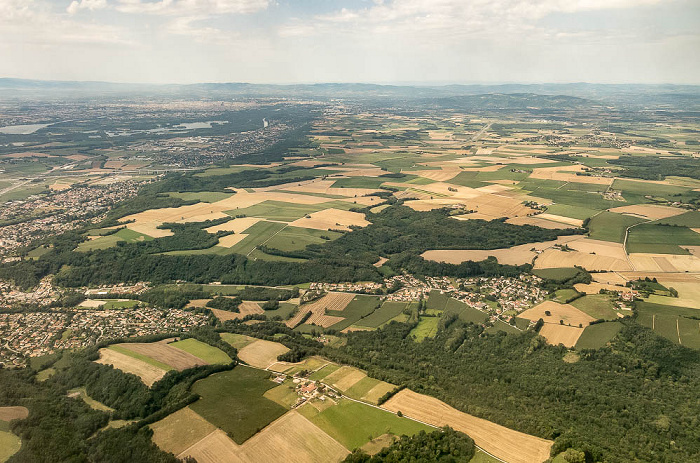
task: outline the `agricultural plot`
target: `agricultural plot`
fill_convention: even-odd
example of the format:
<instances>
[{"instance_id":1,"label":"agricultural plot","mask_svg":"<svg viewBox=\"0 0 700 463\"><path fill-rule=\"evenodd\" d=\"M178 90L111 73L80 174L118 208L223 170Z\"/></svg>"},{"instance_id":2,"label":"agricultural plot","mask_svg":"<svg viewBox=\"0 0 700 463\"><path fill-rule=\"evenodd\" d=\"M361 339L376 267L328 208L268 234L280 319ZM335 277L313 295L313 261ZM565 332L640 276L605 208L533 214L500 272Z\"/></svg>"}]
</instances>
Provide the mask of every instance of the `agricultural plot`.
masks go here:
<instances>
[{"instance_id":1,"label":"agricultural plot","mask_svg":"<svg viewBox=\"0 0 700 463\"><path fill-rule=\"evenodd\" d=\"M538 333L545 338L548 343L555 346L561 344L567 347L574 347L584 331L584 328L580 328L576 326L560 325L559 324L545 323Z\"/></svg>"},{"instance_id":2,"label":"agricultural plot","mask_svg":"<svg viewBox=\"0 0 700 463\"><path fill-rule=\"evenodd\" d=\"M339 403L328 407L321 412L311 404L307 404L299 408L299 412L337 441L343 445L346 449L351 450L361 447L374 438L384 434L401 435L412 435L422 431L431 432L433 429L423 424L404 418L399 417L392 413L357 402L341 399Z\"/></svg>"},{"instance_id":3,"label":"agricultural plot","mask_svg":"<svg viewBox=\"0 0 700 463\"><path fill-rule=\"evenodd\" d=\"M595 319L599 319L614 320L618 318L618 312L614 310L611 297L605 294L590 294L574 300L569 303L574 307L589 315Z\"/></svg>"},{"instance_id":4,"label":"agricultural plot","mask_svg":"<svg viewBox=\"0 0 700 463\"><path fill-rule=\"evenodd\" d=\"M602 212L591 219L588 226L590 231L589 235L593 239L604 241L609 241L619 243L624 243L625 233L627 228L644 221L642 218L609 212Z\"/></svg>"},{"instance_id":5,"label":"agricultural plot","mask_svg":"<svg viewBox=\"0 0 700 463\"><path fill-rule=\"evenodd\" d=\"M151 386L165 375L167 370L148 363L133 356L122 353L110 348L104 348L99 350L100 358L95 362L103 364L111 365L115 368L127 373L133 374L139 377L147 386Z\"/></svg>"},{"instance_id":6,"label":"agricultural plot","mask_svg":"<svg viewBox=\"0 0 700 463\"><path fill-rule=\"evenodd\" d=\"M232 370L212 375L195 383L191 390L202 398L190 405L191 409L203 418L231 436L236 443L241 444L270 423L284 414L286 409L280 405L264 397L266 391L273 388L276 384L268 380L271 373L243 366L238 366Z\"/></svg>"},{"instance_id":7,"label":"agricultural plot","mask_svg":"<svg viewBox=\"0 0 700 463\"><path fill-rule=\"evenodd\" d=\"M688 308L657 304L646 302L637 302L637 322L652 329L658 334L666 338L675 343L694 348L700 348L700 322L697 318L700 314L699 310Z\"/></svg>"},{"instance_id":8,"label":"agricultural plot","mask_svg":"<svg viewBox=\"0 0 700 463\"><path fill-rule=\"evenodd\" d=\"M284 251L290 251L301 250L312 244L322 244L330 240L336 239L343 234L326 230L318 230L310 228L302 228L290 226L285 228L268 240L265 244L266 246Z\"/></svg>"},{"instance_id":9,"label":"agricultural plot","mask_svg":"<svg viewBox=\"0 0 700 463\"><path fill-rule=\"evenodd\" d=\"M29 415L29 411L26 407L20 406L5 406L0 408L0 421L8 422L17 419L26 419Z\"/></svg>"},{"instance_id":10,"label":"agricultural plot","mask_svg":"<svg viewBox=\"0 0 700 463\"><path fill-rule=\"evenodd\" d=\"M182 340L168 345L184 351L193 355L209 364L229 364L232 360L228 355L219 349L197 340L193 338Z\"/></svg>"},{"instance_id":11,"label":"agricultural plot","mask_svg":"<svg viewBox=\"0 0 700 463\"><path fill-rule=\"evenodd\" d=\"M455 314L462 320L468 323L480 324L486 321L488 317L486 313L469 306L462 302L452 298L449 298L445 306L445 312Z\"/></svg>"},{"instance_id":12,"label":"agricultural plot","mask_svg":"<svg viewBox=\"0 0 700 463\"><path fill-rule=\"evenodd\" d=\"M449 426L472 437L477 445L493 455L510 463L529 463L545 461L549 456L552 441L547 440L521 433L459 411L439 400L404 388L382 406L393 412L401 411L404 415L438 427Z\"/></svg>"},{"instance_id":13,"label":"agricultural plot","mask_svg":"<svg viewBox=\"0 0 700 463\"><path fill-rule=\"evenodd\" d=\"M687 250L682 248L684 246L700 246L700 233L697 233L686 227L652 224L641 224L630 229L627 246L628 252L633 253L681 254L689 254Z\"/></svg>"},{"instance_id":14,"label":"agricultural plot","mask_svg":"<svg viewBox=\"0 0 700 463\"><path fill-rule=\"evenodd\" d=\"M292 221L290 226L313 229L328 231L329 230L339 230L350 231L351 226L365 227L370 223L364 218L364 214L335 208L330 208L314 212L305 217Z\"/></svg>"},{"instance_id":15,"label":"agricultural plot","mask_svg":"<svg viewBox=\"0 0 700 463\"><path fill-rule=\"evenodd\" d=\"M188 407L186 407L149 426L153 432L152 441L162 449L173 454L178 455L216 430L217 428Z\"/></svg>"},{"instance_id":16,"label":"agricultural plot","mask_svg":"<svg viewBox=\"0 0 700 463\"><path fill-rule=\"evenodd\" d=\"M5 462L13 455L21 449L21 439L10 431L9 423L0 420L0 462Z\"/></svg>"},{"instance_id":17,"label":"agricultural plot","mask_svg":"<svg viewBox=\"0 0 700 463\"><path fill-rule=\"evenodd\" d=\"M432 316L430 317L426 316L420 318L418 325L410 331L409 335L413 337L416 342L421 342L425 339L434 337L437 333L438 328L438 324L440 319L438 316Z\"/></svg>"},{"instance_id":18,"label":"agricultural plot","mask_svg":"<svg viewBox=\"0 0 700 463\"><path fill-rule=\"evenodd\" d=\"M184 350L178 348L163 341L154 343L121 343L109 347L127 355L133 355L134 357L152 364L161 368L167 367L181 371L185 369L207 364L208 362ZM188 342L185 346L195 346Z\"/></svg>"},{"instance_id":19,"label":"agricultural plot","mask_svg":"<svg viewBox=\"0 0 700 463\"><path fill-rule=\"evenodd\" d=\"M395 317L402 313L409 305L410 303L386 301L379 308L369 315L358 321L356 325L365 327L376 328L388 322Z\"/></svg>"},{"instance_id":20,"label":"agricultural plot","mask_svg":"<svg viewBox=\"0 0 700 463\"><path fill-rule=\"evenodd\" d=\"M218 463L222 462L251 463L263 461L272 463L283 462L291 460L306 463L320 463L340 461L349 453L344 447L296 411L290 411L257 434L240 446L235 443L219 430L212 433L178 456L182 458L189 456L194 458L201 463Z\"/></svg>"},{"instance_id":21,"label":"agricultural plot","mask_svg":"<svg viewBox=\"0 0 700 463\"><path fill-rule=\"evenodd\" d=\"M330 326L330 328L341 331L356 323L374 312L381 304L379 297L375 296L355 295L353 299L349 302L343 310L328 310L327 314L331 316L337 316L345 318Z\"/></svg>"},{"instance_id":22,"label":"agricultural plot","mask_svg":"<svg viewBox=\"0 0 700 463\"><path fill-rule=\"evenodd\" d=\"M607 343L615 337L622 327L622 323L612 322L606 322L587 326L575 344L575 348L578 350L587 349L596 349L604 347Z\"/></svg>"},{"instance_id":23,"label":"agricultural plot","mask_svg":"<svg viewBox=\"0 0 700 463\"><path fill-rule=\"evenodd\" d=\"M220 335L223 340L235 348L239 350L248 345L254 343L258 339L247 336L239 334L229 333L221 333Z\"/></svg>"},{"instance_id":24,"label":"agricultural plot","mask_svg":"<svg viewBox=\"0 0 700 463\"><path fill-rule=\"evenodd\" d=\"M79 244L76 250L79 251L88 251L104 249L114 246L119 242L131 243L136 242L150 241L154 239L149 236L127 228L124 228L111 235L89 237L90 239Z\"/></svg>"},{"instance_id":25,"label":"agricultural plot","mask_svg":"<svg viewBox=\"0 0 700 463\"><path fill-rule=\"evenodd\" d=\"M551 301L545 301L538 305L521 313L518 317L527 319L535 322L541 318L547 324L555 324L559 325L561 320L565 325L569 325L577 327L580 325L587 326L590 322L595 320L595 318L582 311L570 304L561 304Z\"/></svg>"},{"instance_id":26,"label":"agricultural plot","mask_svg":"<svg viewBox=\"0 0 700 463\"><path fill-rule=\"evenodd\" d=\"M305 318L310 311L311 314L305 323L312 324L322 327L328 327L344 320L343 315L336 315L344 312L343 311L353 300L356 295L349 293L330 292L321 298L308 304L300 306L297 314L285 323L288 327L293 328L300 324ZM334 315L329 315L330 311Z\"/></svg>"},{"instance_id":27,"label":"agricultural plot","mask_svg":"<svg viewBox=\"0 0 700 463\"><path fill-rule=\"evenodd\" d=\"M241 348L238 353L238 357L245 362L250 365L257 368L266 368L277 362L277 357L289 351L289 348L279 343L265 340L255 340L255 341Z\"/></svg>"}]
</instances>

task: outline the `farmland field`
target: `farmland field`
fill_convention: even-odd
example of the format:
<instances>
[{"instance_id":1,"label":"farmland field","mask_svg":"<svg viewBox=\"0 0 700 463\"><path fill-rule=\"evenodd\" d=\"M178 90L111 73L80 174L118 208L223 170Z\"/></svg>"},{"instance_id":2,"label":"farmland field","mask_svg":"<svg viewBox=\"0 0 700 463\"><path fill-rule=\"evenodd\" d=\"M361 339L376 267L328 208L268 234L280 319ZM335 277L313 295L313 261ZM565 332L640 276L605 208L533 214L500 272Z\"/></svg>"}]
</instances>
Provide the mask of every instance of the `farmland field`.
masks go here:
<instances>
[{"instance_id":1,"label":"farmland field","mask_svg":"<svg viewBox=\"0 0 700 463\"><path fill-rule=\"evenodd\" d=\"M603 347L619 332L622 327L621 323L613 322L606 322L592 325L586 327L581 335L575 345L575 349L597 349Z\"/></svg>"},{"instance_id":2,"label":"farmland field","mask_svg":"<svg viewBox=\"0 0 700 463\"><path fill-rule=\"evenodd\" d=\"M685 227L649 224L641 224L630 229L627 247L628 252L633 253L656 253L679 254L688 254L687 250L681 248L685 245L692 246L700 246L700 234L693 231Z\"/></svg>"},{"instance_id":3,"label":"farmland field","mask_svg":"<svg viewBox=\"0 0 700 463\"><path fill-rule=\"evenodd\" d=\"M388 409L395 412L401 411L404 415L439 427L447 425L470 436L478 446L492 454L510 463L523 463L542 462L548 458L552 442L512 430L480 418L475 417L459 411L439 400L432 397L404 389L392 397L383 406Z\"/></svg>"},{"instance_id":4,"label":"farmland field","mask_svg":"<svg viewBox=\"0 0 700 463\"><path fill-rule=\"evenodd\" d=\"M238 334L230 333L221 333L221 338L226 342L231 345L235 348L239 350L248 345L258 340L248 336Z\"/></svg>"},{"instance_id":5,"label":"farmland field","mask_svg":"<svg viewBox=\"0 0 700 463\"><path fill-rule=\"evenodd\" d=\"M210 423L196 413L188 407L186 407L149 426L153 431L153 441L162 449L177 455L196 443L211 433L216 430L216 426Z\"/></svg>"},{"instance_id":6,"label":"farmland field","mask_svg":"<svg viewBox=\"0 0 700 463\"><path fill-rule=\"evenodd\" d=\"M573 306L589 315L595 319L599 319L614 320L618 318L617 313L613 308L613 305L610 296L603 294L590 294L574 300L570 303Z\"/></svg>"},{"instance_id":7,"label":"farmland field","mask_svg":"<svg viewBox=\"0 0 700 463\"><path fill-rule=\"evenodd\" d=\"M0 463L4 463L13 455L18 452L21 446L21 439L18 437L9 430L9 426L6 422L0 421Z\"/></svg>"},{"instance_id":8,"label":"farmland field","mask_svg":"<svg viewBox=\"0 0 700 463\"><path fill-rule=\"evenodd\" d=\"M366 317L360 320L356 324L359 326L364 326L374 328L376 328L387 322L401 313L410 304L402 302L393 302L387 301L382 304L382 306Z\"/></svg>"},{"instance_id":9,"label":"farmland field","mask_svg":"<svg viewBox=\"0 0 700 463\"><path fill-rule=\"evenodd\" d=\"M215 374L196 382L191 390L201 396L199 400L190 405L191 409L206 420L229 434L237 444L241 444L256 433L260 429L284 414L286 409L280 405L264 397L266 391L277 385L269 380L270 373L243 366L237 366L233 370Z\"/></svg>"},{"instance_id":10,"label":"farmland field","mask_svg":"<svg viewBox=\"0 0 700 463\"><path fill-rule=\"evenodd\" d=\"M256 340L252 343L247 345L239 350L238 355L239 358L250 365L259 368L266 368L277 361L277 357L282 354L283 354L290 350L285 346L279 343L263 340Z\"/></svg>"},{"instance_id":11,"label":"farmland field","mask_svg":"<svg viewBox=\"0 0 700 463\"><path fill-rule=\"evenodd\" d=\"M417 326L410 331L409 335L414 337L416 342L421 342L426 338L430 338L434 337L437 332L438 324L441 317L435 316L430 317L426 316L421 318Z\"/></svg>"},{"instance_id":12,"label":"farmland field","mask_svg":"<svg viewBox=\"0 0 700 463\"><path fill-rule=\"evenodd\" d=\"M160 368L182 370L196 366L208 364L204 360L195 356L190 353L172 346L163 341L154 343L125 343L112 345L110 348L124 354L129 355Z\"/></svg>"},{"instance_id":13,"label":"farmland field","mask_svg":"<svg viewBox=\"0 0 700 463\"><path fill-rule=\"evenodd\" d=\"M647 302L637 302L637 321L641 324L653 329L656 333L670 340L675 343L694 348L700 348L700 320L696 319L700 316L700 312L696 309L651 303Z\"/></svg>"},{"instance_id":14,"label":"farmland field","mask_svg":"<svg viewBox=\"0 0 700 463\"><path fill-rule=\"evenodd\" d=\"M229 356L219 349L192 338L187 339L169 344L171 346L180 349L193 355L201 359L210 364L227 364L232 361Z\"/></svg>"},{"instance_id":15,"label":"farmland field","mask_svg":"<svg viewBox=\"0 0 700 463\"><path fill-rule=\"evenodd\" d=\"M168 370L172 367L162 368L155 366L151 363L142 360L131 355L120 352L112 348L104 348L100 350L100 358L95 362L103 364L110 365L126 373L130 373L137 376L149 387L164 376Z\"/></svg>"},{"instance_id":16,"label":"farmland field","mask_svg":"<svg viewBox=\"0 0 700 463\"><path fill-rule=\"evenodd\" d=\"M372 439L384 434L403 435L413 435L423 430L427 432L433 431L430 427L405 418L401 418L392 413L346 399L341 401L337 405L331 406L320 412L309 404L300 407L299 412L349 450L361 447Z\"/></svg>"}]
</instances>

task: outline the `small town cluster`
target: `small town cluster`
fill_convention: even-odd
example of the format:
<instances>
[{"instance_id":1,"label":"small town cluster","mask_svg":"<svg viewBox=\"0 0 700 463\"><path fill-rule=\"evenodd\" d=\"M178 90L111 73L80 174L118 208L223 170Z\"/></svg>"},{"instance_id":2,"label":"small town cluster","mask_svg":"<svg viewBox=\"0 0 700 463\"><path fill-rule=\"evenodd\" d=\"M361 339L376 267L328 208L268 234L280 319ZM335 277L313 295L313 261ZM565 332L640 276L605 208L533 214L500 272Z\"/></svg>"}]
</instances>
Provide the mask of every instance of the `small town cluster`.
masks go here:
<instances>
[{"instance_id":1,"label":"small town cluster","mask_svg":"<svg viewBox=\"0 0 700 463\"><path fill-rule=\"evenodd\" d=\"M0 227L0 256L7 255L17 248L28 245L34 241L49 236L54 236L84 226L86 222L97 223L103 220L107 212L114 204L136 195L142 182L132 181L124 181L101 185L74 185L54 194L42 195L33 195L24 200L8 201L1 206L3 221L9 224Z\"/></svg>"},{"instance_id":2,"label":"small town cluster","mask_svg":"<svg viewBox=\"0 0 700 463\"><path fill-rule=\"evenodd\" d=\"M40 312L0 313L0 367L17 367L26 366L27 358L49 354L58 350L86 347L108 339L148 335L186 330L192 327L207 324L207 315L178 309L165 310L141 306L130 310L118 309L75 309Z\"/></svg>"}]
</instances>

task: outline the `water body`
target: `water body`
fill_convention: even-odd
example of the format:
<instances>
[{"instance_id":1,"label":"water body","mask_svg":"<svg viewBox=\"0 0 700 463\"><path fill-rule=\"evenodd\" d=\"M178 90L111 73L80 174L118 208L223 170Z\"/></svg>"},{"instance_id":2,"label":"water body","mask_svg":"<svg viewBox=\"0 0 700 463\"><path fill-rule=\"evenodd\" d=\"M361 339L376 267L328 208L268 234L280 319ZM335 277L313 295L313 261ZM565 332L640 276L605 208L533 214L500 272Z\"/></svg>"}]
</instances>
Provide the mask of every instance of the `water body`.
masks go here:
<instances>
[{"instance_id":1,"label":"water body","mask_svg":"<svg viewBox=\"0 0 700 463\"><path fill-rule=\"evenodd\" d=\"M0 127L0 133L4 134L17 135L26 135L34 133L39 130L49 126L53 124L26 124L24 125L19 125Z\"/></svg>"},{"instance_id":2,"label":"water body","mask_svg":"<svg viewBox=\"0 0 700 463\"><path fill-rule=\"evenodd\" d=\"M206 121L204 122L198 122L182 123L164 127L160 127L152 129L138 130L126 130L117 132L111 131L106 131L107 137L128 136L140 133L150 133L159 134L172 132L173 133L190 130L205 129L210 129L215 125L226 124L230 121Z\"/></svg>"}]
</instances>

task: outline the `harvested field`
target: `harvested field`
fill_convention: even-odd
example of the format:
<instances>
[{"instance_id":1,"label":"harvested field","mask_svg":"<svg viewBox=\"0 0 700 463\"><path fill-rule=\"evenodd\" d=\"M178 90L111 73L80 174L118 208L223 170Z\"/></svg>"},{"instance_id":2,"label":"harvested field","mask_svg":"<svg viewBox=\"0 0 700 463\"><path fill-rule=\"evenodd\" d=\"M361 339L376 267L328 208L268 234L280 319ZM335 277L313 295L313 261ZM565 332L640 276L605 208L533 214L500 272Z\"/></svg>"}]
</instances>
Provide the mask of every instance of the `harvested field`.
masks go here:
<instances>
[{"instance_id":1,"label":"harvested field","mask_svg":"<svg viewBox=\"0 0 700 463\"><path fill-rule=\"evenodd\" d=\"M311 213L308 218L304 217L296 220L290 223L291 226L323 230L343 230L350 231L350 225L363 227L370 224L361 213L341 210L339 209L331 208L317 212Z\"/></svg>"},{"instance_id":2,"label":"harvested field","mask_svg":"<svg viewBox=\"0 0 700 463\"><path fill-rule=\"evenodd\" d=\"M153 431L152 441L159 447L165 451L178 455L216 430L217 428L188 407L186 407L149 426Z\"/></svg>"},{"instance_id":3,"label":"harvested field","mask_svg":"<svg viewBox=\"0 0 700 463\"><path fill-rule=\"evenodd\" d=\"M155 343L124 343L114 345L122 348L153 359L180 371L197 366L209 364L202 359L182 350L172 346L163 342L157 342Z\"/></svg>"},{"instance_id":4,"label":"harvested field","mask_svg":"<svg viewBox=\"0 0 700 463\"><path fill-rule=\"evenodd\" d=\"M435 398L404 389L392 397L382 407L395 412L401 411L406 416L440 427L448 425L457 430L465 433L472 437L477 445L492 454L510 463L525 463L542 462L548 459L552 442L509 429L491 422L459 411Z\"/></svg>"},{"instance_id":5,"label":"harvested field","mask_svg":"<svg viewBox=\"0 0 700 463\"><path fill-rule=\"evenodd\" d=\"M578 327L579 324L586 326L596 319L584 312L569 304L562 304L551 301L545 301L538 305L521 313L518 316L535 322L541 318L544 320L545 324L554 324L559 325L562 319L565 325L570 325ZM545 311L549 311L552 315L546 315Z\"/></svg>"},{"instance_id":6,"label":"harvested field","mask_svg":"<svg viewBox=\"0 0 700 463\"><path fill-rule=\"evenodd\" d=\"M576 219L547 213L537 214L537 217L540 218L556 222L559 222L572 227L581 227L583 223L583 220Z\"/></svg>"},{"instance_id":7,"label":"harvested field","mask_svg":"<svg viewBox=\"0 0 700 463\"><path fill-rule=\"evenodd\" d=\"M240 242L248 236L247 234L243 234L239 233L240 234L235 234L227 235L218 239L217 246L228 248L232 247Z\"/></svg>"},{"instance_id":8,"label":"harvested field","mask_svg":"<svg viewBox=\"0 0 700 463\"><path fill-rule=\"evenodd\" d=\"M641 216L651 220L657 220L684 214L687 210L665 206L655 205L632 205L628 206L623 206L609 209L610 212L620 213Z\"/></svg>"},{"instance_id":9,"label":"harvested field","mask_svg":"<svg viewBox=\"0 0 700 463\"><path fill-rule=\"evenodd\" d=\"M211 301L211 299L193 299L188 303L186 307L198 308L202 308L206 307L207 302Z\"/></svg>"},{"instance_id":10,"label":"harvested field","mask_svg":"<svg viewBox=\"0 0 700 463\"><path fill-rule=\"evenodd\" d=\"M626 260L626 254L624 250L624 246L620 243L597 240L589 238L585 238L568 243L568 246L580 252L590 254L594 254L598 256L609 257L620 260Z\"/></svg>"},{"instance_id":11,"label":"harvested field","mask_svg":"<svg viewBox=\"0 0 700 463\"><path fill-rule=\"evenodd\" d=\"M92 308L97 308L101 307L106 304L106 301L97 300L91 299L87 299L78 304L79 307Z\"/></svg>"},{"instance_id":12,"label":"harvested field","mask_svg":"<svg viewBox=\"0 0 700 463\"><path fill-rule=\"evenodd\" d=\"M354 299L355 295L350 293L330 292L321 298L308 304L301 306L295 316L286 322L286 325L291 328L296 327L304 318L308 312L312 312L312 314L306 323L313 324L324 327L328 327L343 320L343 317L326 315L326 311L330 310L337 311L342 311Z\"/></svg>"},{"instance_id":13,"label":"harvested field","mask_svg":"<svg viewBox=\"0 0 700 463\"><path fill-rule=\"evenodd\" d=\"M239 358L251 366L259 368L266 368L277 361L278 356L289 351L287 347L279 343L263 340L257 340L252 343L242 348L238 353Z\"/></svg>"},{"instance_id":14,"label":"harvested field","mask_svg":"<svg viewBox=\"0 0 700 463\"><path fill-rule=\"evenodd\" d=\"M248 345L258 340L255 338L239 334L229 333L221 333L221 338L226 342L232 346L239 350Z\"/></svg>"},{"instance_id":15,"label":"harvested field","mask_svg":"<svg viewBox=\"0 0 700 463\"><path fill-rule=\"evenodd\" d=\"M576 326L569 326L546 323L540 330L539 334L545 338L549 344L556 345L562 344L567 347L574 347L585 328L580 328Z\"/></svg>"},{"instance_id":16,"label":"harvested field","mask_svg":"<svg viewBox=\"0 0 700 463\"><path fill-rule=\"evenodd\" d=\"M324 378L323 382L331 385L337 388L343 393L356 383L366 377L366 374L362 371L350 366L342 366L341 368L333 372Z\"/></svg>"},{"instance_id":17,"label":"harvested field","mask_svg":"<svg viewBox=\"0 0 700 463\"><path fill-rule=\"evenodd\" d=\"M566 268L578 265L590 271L629 271L633 269L626 260L575 251L570 251L566 252L553 249L548 249L538 256L535 262L534 268L538 269L543 268Z\"/></svg>"},{"instance_id":18,"label":"harvested field","mask_svg":"<svg viewBox=\"0 0 700 463\"><path fill-rule=\"evenodd\" d=\"M469 260L476 261L480 261L492 256L496 257L499 263L509 265L519 265L527 263L531 263L538 253L555 245L569 243L575 240L580 240L581 236L571 235L551 241L532 243L528 243L508 248L488 250L432 250L424 252L421 256L425 259L454 264L458 264Z\"/></svg>"},{"instance_id":19,"label":"harvested field","mask_svg":"<svg viewBox=\"0 0 700 463\"><path fill-rule=\"evenodd\" d=\"M648 272L680 273L685 272L700 272L700 260L697 256L691 255L652 254L650 253L631 253L629 257L633 267L631 270L637 271Z\"/></svg>"},{"instance_id":20,"label":"harvested field","mask_svg":"<svg viewBox=\"0 0 700 463\"><path fill-rule=\"evenodd\" d=\"M124 372L136 375L149 387L162 378L166 374L166 370L154 366L135 358L108 348L103 348L99 350L100 358L95 362L100 364L110 365Z\"/></svg>"},{"instance_id":21,"label":"harvested field","mask_svg":"<svg viewBox=\"0 0 700 463\"><path fill-rule=\"evenodd\" d=\"M295 411L290 411L268 426L240 446L236 444L220 431L213 433L187 450L178 455L181 459L187 456L193 457L200 463L244 462L248 463L261 462L286 462L291 461L303 463L320 463L340 461L349 453L344 447L315 425Z\"/></svg>"},{"instance_id":22,"label":"harvested field","mask_svg":"<svg viewBox=\"0 0 700 463\"><path fill-rule=\"evenodd\" d=\"M581 283L574 285L575 289L579 292L590 294L599 294L600 290L613 291L627 293L632 291L632 289L625 286L620 286L602 283L593 282L589 284L581 284Z\"/></svg>"},{"instance_id":23,"label":"harvested field","mask_svg":"<svg viewBox=\"0 0 700 463\"><path fill-rule=\"evenodd\" d=\"M599 283L615 285L625 285L628 279L622 275L618 273L612 272L604 272L592 274L593 281Z\"/></svg>"},{"instance_id":24,"label":"harvested field","mask_svg":"<svg viewBox=\"0 0 700 463\"><path fill-rule=\"evenodd\" d=\"M232 231L236 234L240 234L263 219L255 217L245 217L241 218L237 218L233 220L217 225L203 229L206 231L213 234L219 231Z\"/></svg>"},{"instance_id":25,"label":"harvested field","mask_svg":"<svg viewBox=\"0 0 700 463\"><path fill-rule=\"evenodd\" d=\"M3 407L0 407L0 421L6 421L8 422L15 419L23 419L27 418L29 414L29 410L25 407L21 406L7 406Z\"/></svg>"}]
</instances>

